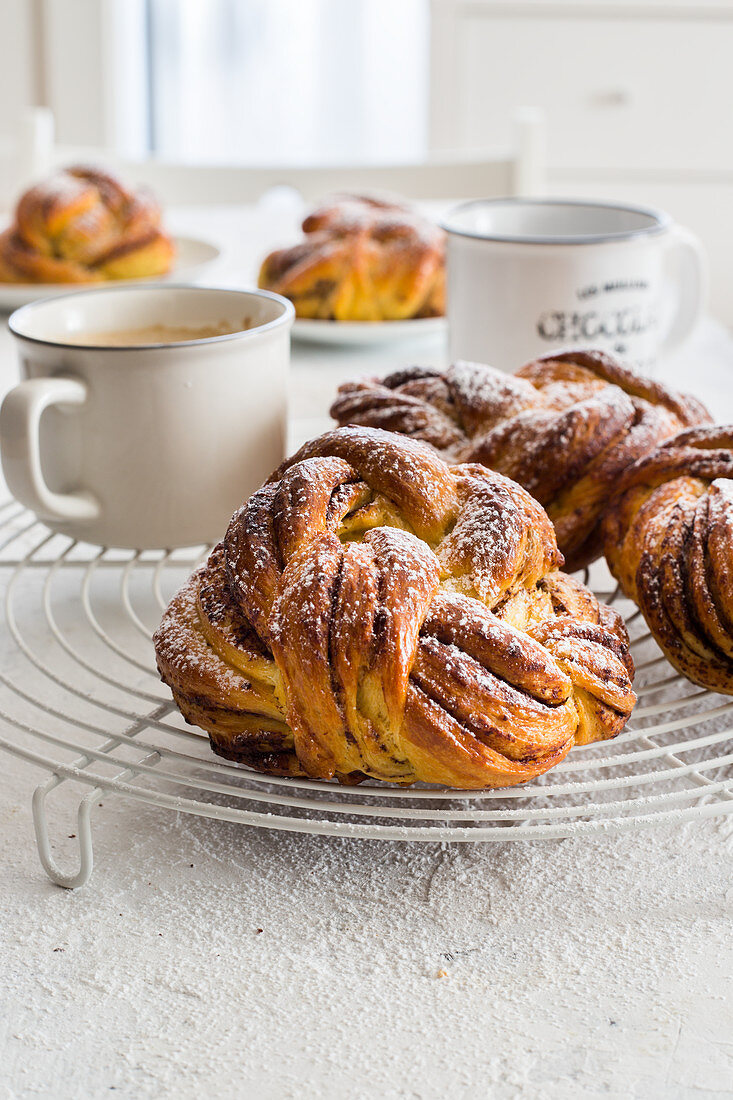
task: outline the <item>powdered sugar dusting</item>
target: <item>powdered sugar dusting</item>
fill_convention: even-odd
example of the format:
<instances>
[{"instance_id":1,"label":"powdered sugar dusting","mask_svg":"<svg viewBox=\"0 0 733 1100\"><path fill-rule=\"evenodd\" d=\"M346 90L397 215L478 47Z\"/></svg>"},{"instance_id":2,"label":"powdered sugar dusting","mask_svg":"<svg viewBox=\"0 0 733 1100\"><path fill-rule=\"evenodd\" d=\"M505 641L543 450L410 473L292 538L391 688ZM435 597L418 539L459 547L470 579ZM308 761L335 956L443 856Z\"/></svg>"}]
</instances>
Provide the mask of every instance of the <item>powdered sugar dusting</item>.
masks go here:
<instances>
[{"instance_id":1,"label":"powdered sugar dusting","mask_svg":"<svg viewBox=\"0 0 733 1100\"><path fill-rule=\"evenodd\" d=\"M6 1007L2 1076L10 1095L150 1097L177 1094L332 1100L477 1098L566 1100L567 1096L655 1097L729 1094L733 902L728 873L733 847L733 822L680 824L645 834L530 844L408 845L280 834L181 815L107 798L95 814L97 868L89 887L71 894L46 884L31 842L29 796L39 773L11 758L0 777L4 882L0 905L4 947L0 960L0 993ZM59 830L59 857L68 858L75 842L64 838L74 827ZM73 791L60 789L61 810L71 822Z\"/></svg>"}]
</instances>

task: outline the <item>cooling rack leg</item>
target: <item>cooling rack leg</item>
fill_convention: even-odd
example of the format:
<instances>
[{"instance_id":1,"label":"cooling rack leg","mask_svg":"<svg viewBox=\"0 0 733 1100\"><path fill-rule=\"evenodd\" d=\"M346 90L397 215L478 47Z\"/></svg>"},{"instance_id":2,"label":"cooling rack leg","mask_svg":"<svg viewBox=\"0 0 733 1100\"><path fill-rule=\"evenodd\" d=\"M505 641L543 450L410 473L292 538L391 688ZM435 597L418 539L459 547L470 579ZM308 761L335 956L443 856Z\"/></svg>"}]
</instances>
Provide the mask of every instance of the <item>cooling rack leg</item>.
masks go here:
<instances>
[{"instance_id":1,"label":"cooling rack leg","mask_svg":"<svg viewBox=\"0 0 733 1100\"><path fill-rule=\"evenodd\" d=\"M101 793L95 789L84 796L79 805L77 816L77 835L79 846L79 870L75 873L66 874L57 865L51 853L46 812L46 797L62 781L56 776L52 776L47 782L38 786L34 792L32 802L34 827L40 860L48 876L55 884L68 889L74 889L84 885L89 880L93 867L93 849L91 829L91 811L93 802Z\"/></svg>"}]
</instances>

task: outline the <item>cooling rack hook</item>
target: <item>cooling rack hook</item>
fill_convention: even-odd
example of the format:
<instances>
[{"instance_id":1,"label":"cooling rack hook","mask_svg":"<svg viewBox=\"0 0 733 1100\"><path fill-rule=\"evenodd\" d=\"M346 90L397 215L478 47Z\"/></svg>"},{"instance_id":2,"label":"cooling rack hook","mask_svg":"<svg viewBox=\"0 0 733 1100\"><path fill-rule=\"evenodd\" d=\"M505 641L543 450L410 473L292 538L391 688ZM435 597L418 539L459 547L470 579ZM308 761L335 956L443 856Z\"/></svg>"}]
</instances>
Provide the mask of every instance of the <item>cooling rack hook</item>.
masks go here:
<instances>
[{"instance_id":1,"label":"cooling rack hook","mask_svg":"<svg viewBox=\"0 0 733 1100\"><path fill-rule=\"evenodd\" d=\"M68 889L75 889L86 884L91 875L93 867L93 847L91 827L91 812L94 800L102 793L96 788L89 792L81 799L77 814L77 836L79 848L79 870L75 873L64 873L59 867L52 856L46 811L46 797L62 780L53 774L47 781L36 788L32 800L33 820L39 856L43 867L49 877L55 884Z\"/></svg>"}]
</instances>

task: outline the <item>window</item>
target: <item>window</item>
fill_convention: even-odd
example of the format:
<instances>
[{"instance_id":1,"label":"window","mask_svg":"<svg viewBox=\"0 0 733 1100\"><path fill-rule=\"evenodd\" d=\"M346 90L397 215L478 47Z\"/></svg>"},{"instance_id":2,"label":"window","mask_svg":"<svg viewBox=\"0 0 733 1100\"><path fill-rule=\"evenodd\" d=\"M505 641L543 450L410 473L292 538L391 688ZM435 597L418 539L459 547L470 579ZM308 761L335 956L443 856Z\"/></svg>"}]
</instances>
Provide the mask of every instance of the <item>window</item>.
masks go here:
<instances>
[{"instance_id":1,"label":"window","mask_svg":"<svg viewBox=\"0 0 733 1100\"><path fill-rule=\"evenodd\" d=\"M203 162L306 164L353 161L417 159L426 153L428 138L428 0L144 0L148 110L145 143L149 151L164 159ZM116 107L124 112L124 99Z\"/></svg>"}]
</instances>

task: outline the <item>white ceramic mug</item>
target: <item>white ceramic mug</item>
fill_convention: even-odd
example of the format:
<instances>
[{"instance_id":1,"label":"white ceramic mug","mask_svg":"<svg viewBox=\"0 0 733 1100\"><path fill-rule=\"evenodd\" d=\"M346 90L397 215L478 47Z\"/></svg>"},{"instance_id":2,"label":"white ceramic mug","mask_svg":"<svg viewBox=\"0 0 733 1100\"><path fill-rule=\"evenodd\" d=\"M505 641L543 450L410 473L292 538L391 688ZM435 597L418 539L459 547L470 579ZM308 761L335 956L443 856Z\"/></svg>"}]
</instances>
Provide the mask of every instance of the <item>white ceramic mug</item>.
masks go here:
<instances>
[{"instance_id":1,"label":"white ceramic mug","mask_svg":"<svg viewBox=\"0 0 733 1100\"><path fill-rule=\"evenodd\" d=\"M0 411L0 442L4 475L12 493L54 531L100 545L130 548L165 548L211 542L221 538L232 514L283 459L286 435L289 332L294 316L293 305L276 294L190 286L148 285L141 287L106 287L35 302L14 312L8 322L19 348L23 380L6 396ZM172 328L234 330L221 335L177 342L95 346L73 342L93 334L127 332L158 325Z\"/></svg>"},{"instance_id":2,"label":"white ceramic mug","mask_svg":"<svg viewBox=\"0 0 733 1100\"><path fill-rule=\"evenodd\" d=\"M680 345L691 332L701 313L706 283L704 258L700 244L690 232L674 225L666 214L646 208L577 200L496 199L462 203L442 223L448 234L448 311L451 357L488 363L511 372L528 360L563 346L597 347L649 372L660 355Z\"/></svg>"}]
</instances>

